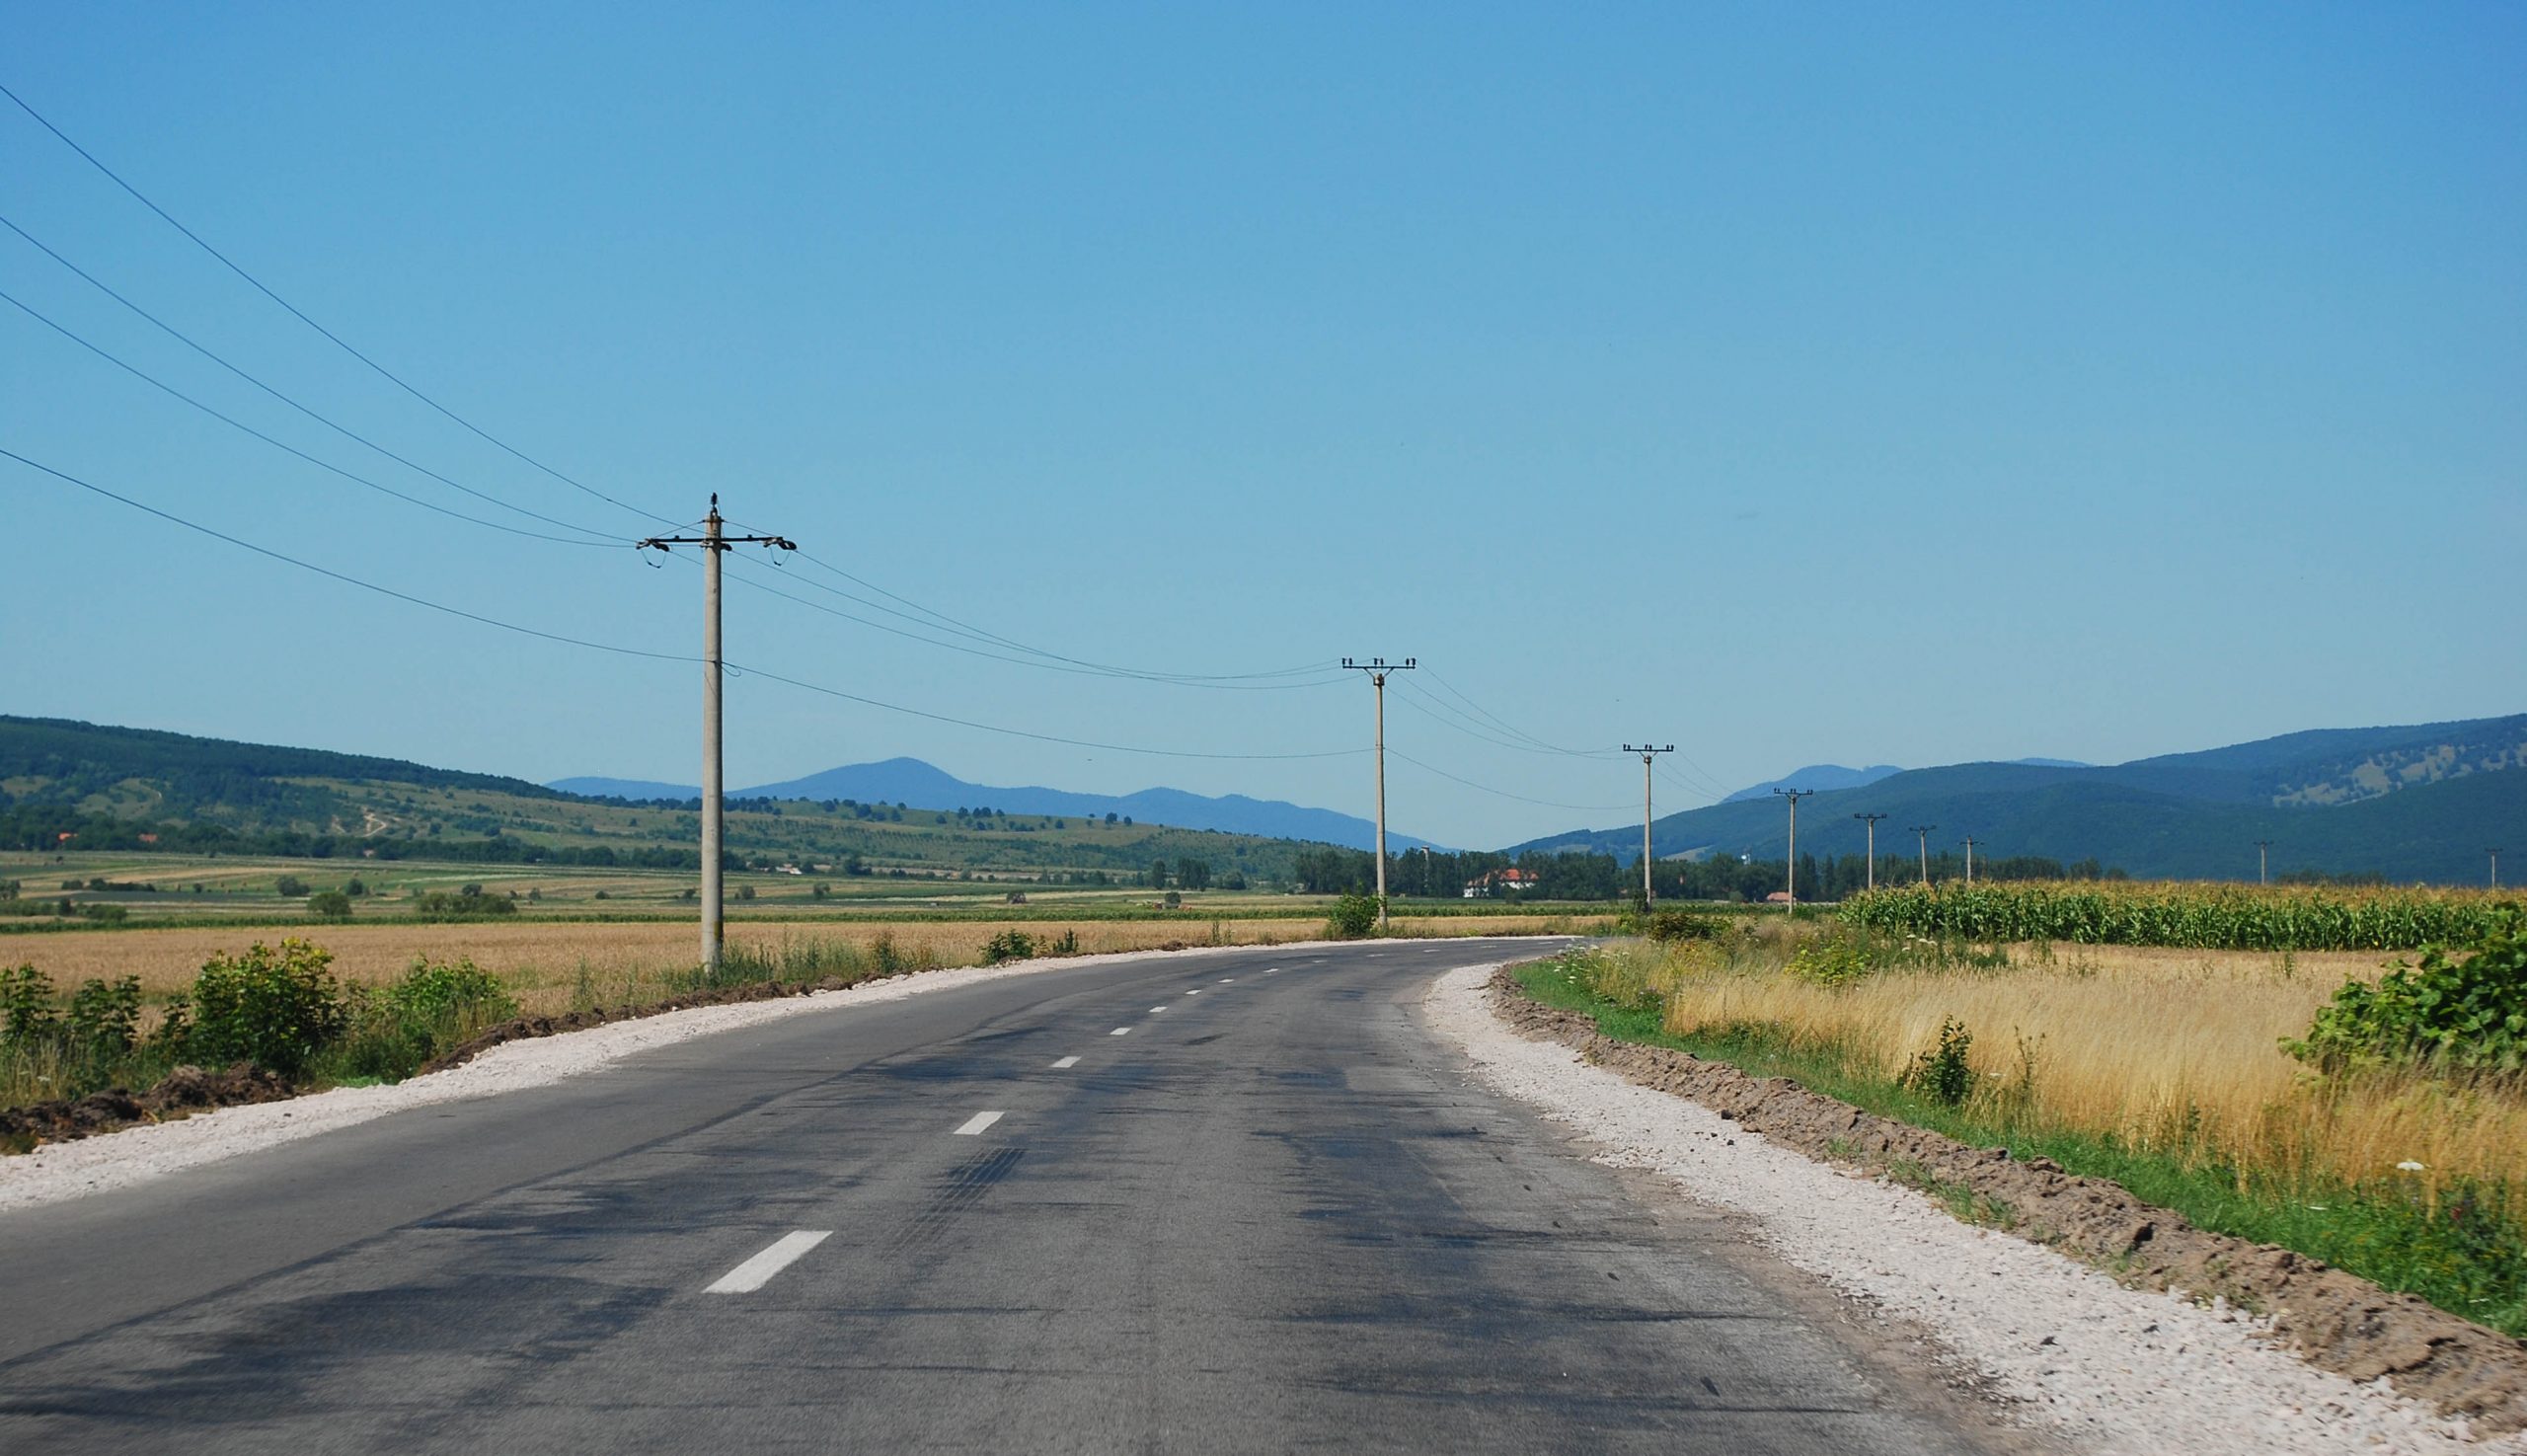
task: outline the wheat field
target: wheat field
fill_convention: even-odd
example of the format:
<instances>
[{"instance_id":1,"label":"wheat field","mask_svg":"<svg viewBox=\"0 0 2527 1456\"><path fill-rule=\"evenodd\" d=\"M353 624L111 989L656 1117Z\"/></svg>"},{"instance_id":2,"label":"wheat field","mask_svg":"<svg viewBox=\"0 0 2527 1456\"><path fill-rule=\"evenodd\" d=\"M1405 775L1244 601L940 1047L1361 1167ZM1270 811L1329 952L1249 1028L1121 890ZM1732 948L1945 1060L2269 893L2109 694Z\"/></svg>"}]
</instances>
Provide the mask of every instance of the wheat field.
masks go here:
<instances>
[{"instance_id":1,"label":"wheat field","mask_svg":"<svg viewBox=\"0 0 2527 1456\"><path fill-rule=\"evenodd\" d=\"M2359 1182L2412 1177L2432 1193L2455 1179L2493 1183L2527 1195L2527 1099L2515 1085L2454 1083L2388 1074L2329 1088L2280 1048L2280 1038L2305 1035L2318 1009L2347 977L2374 978L2392 958L2373 953L2279 954L2029 945L2004 947L2008 967L1885 969L1841 986L1820 984L1783 969L1796 942L1775 934L1734 947L1625 948L1607 972L1616 982L1662 996L1667 1030L1682 1035L1753 1023L1807 1047L1832 1048L1862 1071L1892 1078L1938 1040L1944 1021L1959 1021L1974 1036L1970 1059L1985 1098L2033 1122L2112 1135L2131 1146L2255 1174Z\"/></svg>"},{"instance_id":2,"label":"wheat field","mask_svg":"<svg viewBox=\"0 0 2527 1456\"><path fill-rule=\"evenodd\" d=\"M698 928L690 922L586 923L516 921L432 924L342 924L250 928L202 927L55 932L0 942L0 965L34 964L63 993L87 979L138 976L144 997L154 1004L187 987L209 957L290 937L308 939L334 953L333 972L345 982L378 985L403 973L417 958L469 959L499 976L530 1014L568 1010L574 1000L591 993L610 1003L656 993L672 972L689 970L698 959ZM1270 945L1321 937L1322 922L1311 920L1130 921L1045 919L1037 922L729 921L727 944L768 955L790 944L812 942L868 947L884 935L908 962L947 965L978 963L993 935L1021 931L1040 947L1072 933L1083 955L1203 945ZM1468 936L1565 933L1575 927L1555 917L1500 915L1415 919L1397 916L1393 932L1406 936Z\"/></svg>"}]
</instances>

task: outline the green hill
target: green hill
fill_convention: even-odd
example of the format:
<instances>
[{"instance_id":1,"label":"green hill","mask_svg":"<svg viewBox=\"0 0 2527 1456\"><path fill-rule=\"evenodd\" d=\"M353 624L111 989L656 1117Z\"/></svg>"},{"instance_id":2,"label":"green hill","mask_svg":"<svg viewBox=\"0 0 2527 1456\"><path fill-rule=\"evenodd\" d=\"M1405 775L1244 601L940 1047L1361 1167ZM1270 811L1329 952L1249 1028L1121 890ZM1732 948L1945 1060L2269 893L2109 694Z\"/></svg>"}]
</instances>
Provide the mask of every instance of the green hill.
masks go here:
<instances>
[{"instance_id":1,"label":"green hill","mask_svg":"<svg viewBox=\"0 0 2527 1456\"><path fill-rule=\"evenodd\" d=\"M575 796L513 778L447 770L398 760L62 721L0 716L0 848L191 851L293 856L678 867L698 865L699 816L693 807ZM1134 877L1159 859L1201 862L1218 877L1286 881L1304 846L1296 841L1062 815L962 812L831 801L748 801L727 813L727 848L738 861L929 870L1014 870Z\"/></svg>"},{"instance_id":2,"label":"green hill","mask_svg":"<svg viewBox=\"0 0 2527 1456\"><path fill-rule=\"evenodd\" d=\"M2145 877L2239 879L2256 874L2258 840L2270 840L2271 873L2382 874L2393 880L2475 884L2486 876L2485 846L2527 840L2527 715L2447 724L2308 732L2098 769L1986 763L1909 771L1855 789L1819 793L1800 804L1800 849L1820 856L1862 853L1866 837L1854 813L1882 813L1878 851L1910 855L1917 845L1908 825L1935 823L1934 852L1973 834L1979 855L2094 860ZM1660 856L1717 853L1778 859L1787 849L1787 812L1770 797L1675 813L1654 822L1653 851ZM1555 835L1517 848L1553 851L1583 849L1637 857L1640 829L1635 825Z\"/></svg>"}]
</instances>

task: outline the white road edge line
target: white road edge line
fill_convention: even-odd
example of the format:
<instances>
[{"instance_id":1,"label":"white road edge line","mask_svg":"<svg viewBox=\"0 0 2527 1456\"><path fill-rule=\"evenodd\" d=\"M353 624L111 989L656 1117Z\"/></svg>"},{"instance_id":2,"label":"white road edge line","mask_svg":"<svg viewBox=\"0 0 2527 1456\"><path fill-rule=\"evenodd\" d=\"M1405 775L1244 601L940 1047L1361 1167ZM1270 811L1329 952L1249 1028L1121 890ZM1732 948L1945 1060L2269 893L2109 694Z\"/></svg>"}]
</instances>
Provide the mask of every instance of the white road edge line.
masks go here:
<instances>
[{"instance_id":1,"label":"white road edge line","mask_svg":"<svg viewBox=\"0 0 2527 1456\"><path fill-rule=\"evenodd\" d=\"M1126 1035L1133 1029L1127 1026L1114 1029L1109 1035L1119 1036Z\"/></svg>"},{"instance_id":2,"label":"white road edge line","mask_svg":"<svg viewBox=\"0 0 2527 1456\"><path fill-rule=\"evenodd\" d=\"M800 1230L786 1235L735 1267L706 1288L705 1292L721 1294L751 1292L760 1288L784 1268L830 1237L832 1231L813 1231Z\"/></svg>"},{"instance_id":3,"label":"white road edge line","mask_svg":"<svg viewBox=\"0 0 2527 1456\"><path fill-rule=\"evenodd\" d=\"M1076 1065L1080 1059L1078 1055L1067 1055L1051 1063L1052 1069L1066 1069Z\"/></svg>"},{"instance_id":4,"label":"white road edge line","mask_svg":"<svg viewBox=\"0 0 2527 1456\"><path fill-rule=\"evenodd\" d=\"M1004 1112L1000 1111L986 1111L977 1113L956 1129L953 1135L970 1136L979 1134L1004 1116Z\"/></svg>"}]
</instances>

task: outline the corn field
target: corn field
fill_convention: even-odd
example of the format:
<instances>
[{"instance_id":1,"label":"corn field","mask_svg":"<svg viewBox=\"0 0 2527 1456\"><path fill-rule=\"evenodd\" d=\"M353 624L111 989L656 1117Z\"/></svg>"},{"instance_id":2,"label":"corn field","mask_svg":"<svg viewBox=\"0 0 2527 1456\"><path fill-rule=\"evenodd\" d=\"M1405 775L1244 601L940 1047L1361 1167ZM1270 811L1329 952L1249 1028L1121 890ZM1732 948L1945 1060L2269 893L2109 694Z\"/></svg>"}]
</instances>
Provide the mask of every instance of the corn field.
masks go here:
<instances>
[{"instance_id":1,"label":"corn field","mask_svg":"<svg viewBox=\"0 0 2527 1456\"><path fill-rule=\"evenodd\" d=\"M2480 939L2498 914L2519 910L2519 900L2487 892L2414 888L2312 889L2175 882L2013 882L1965 887L1955 883L1883 889L1847 899L1839 912L1843 922L1879 933L1997 943L2045 941L2217 950L2279 951L2392 951Z\"/></svg>"}]
</instances>

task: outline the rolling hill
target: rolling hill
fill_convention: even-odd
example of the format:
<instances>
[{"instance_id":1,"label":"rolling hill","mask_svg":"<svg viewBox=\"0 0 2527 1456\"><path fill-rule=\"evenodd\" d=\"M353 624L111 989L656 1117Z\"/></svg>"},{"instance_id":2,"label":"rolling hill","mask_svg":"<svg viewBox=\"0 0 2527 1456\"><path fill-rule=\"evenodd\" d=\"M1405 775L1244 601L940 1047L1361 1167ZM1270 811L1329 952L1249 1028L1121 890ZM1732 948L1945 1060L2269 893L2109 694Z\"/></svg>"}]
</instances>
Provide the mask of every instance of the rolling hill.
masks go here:
<instances>
[{"instance_id":1,"label":"rolling hill","mask_svg":"<svg viewBox=\"0 0 2527 1456\"><path fill-rule=\"evenodd\" d=\"M1820 792L1801 805L1800 849L1822 856L1861 853L1866 840L1854 813L1882 813L1879 853L1911 853L1917 844L1907 825L1937 824L1933 848L1950 848L1970 832L1980 855L2095 859L2142 877L2244 878L2256 873L2256 840L2270 840L2272 872L2378 873L2395 880L2480 883L2486 871L2485 846L2527 840L2527 715L2456 723L2313 731L2105 767L1981 763L1906 771L1858 787ZM1787 847L1787 814L1769 795L1671 814L1653 823L1652 850L1661 857L1721 853L1778 859ZM1515 848L1552 852L1582 849L1637 858L1639 827L1631 825L1549 836Z\"/></svg>"},{"instance_id":2,"label":"rolling hill","mask_svg":"<svg viewBox=\"0 0 2527 1456\"><path fill-rule=\"evenodd\" d=\"M1164 787L1118 796L1087 794L1040 787L999 787L966 782L917 758L898 757L878 762L842 766L798 779L732 791L731 799L892 804L933 810L984 806L1006 813L1103 818L1108 813L1142 823L1369 848L1374 844L1374 821L1340 812L1238 795L1208 797ZM699 788L633 780L572 777L547 786L557 791L635 800L697 798ZM1427 842L1389 830L1390 851L1419 849Z\"/></svg>"},{"instance_id":3,"label":"rolling hill","mask_svg":"<svg viewBox=\"0 0 2527 1456\"><path fill-rule=\"evenodd\" d=\"M514 863L625 864L672 869L697 864L698 820L681 786L639 785L667 791L668 805L584 796L512 778L442 769L396 759L197 737L173 732L0 715L0 847L174 850L321 857L343 855ZM741 860L921 868L1144 872L1156 859L1204 861L1223 877L1283 880L1306 845L1288 838L1172 825L1136 813L1130 825L1079 810L1030 810L990 789L942 800L938 808L877 809L878 793L806 795L814 780L753 792L787 803L747 803L727 815L727 845Z\"/></svg>"}]
</instances>

